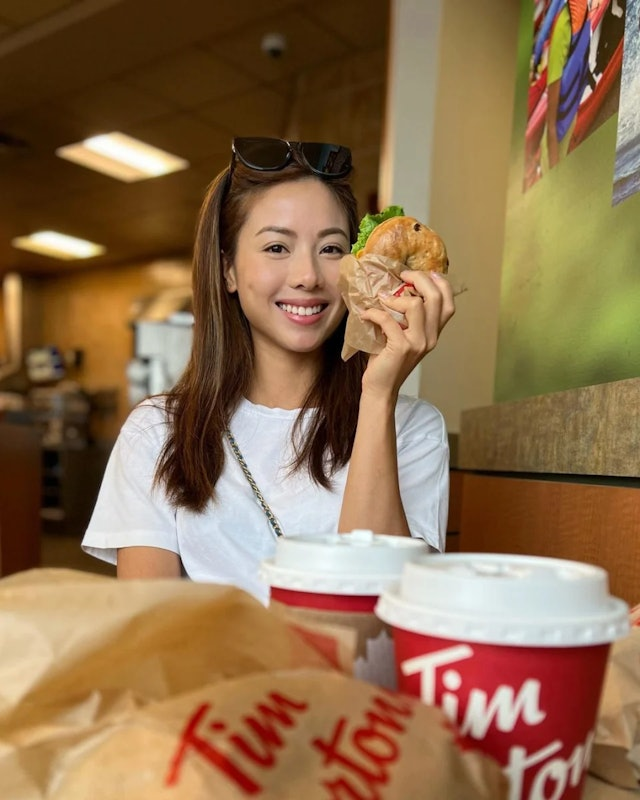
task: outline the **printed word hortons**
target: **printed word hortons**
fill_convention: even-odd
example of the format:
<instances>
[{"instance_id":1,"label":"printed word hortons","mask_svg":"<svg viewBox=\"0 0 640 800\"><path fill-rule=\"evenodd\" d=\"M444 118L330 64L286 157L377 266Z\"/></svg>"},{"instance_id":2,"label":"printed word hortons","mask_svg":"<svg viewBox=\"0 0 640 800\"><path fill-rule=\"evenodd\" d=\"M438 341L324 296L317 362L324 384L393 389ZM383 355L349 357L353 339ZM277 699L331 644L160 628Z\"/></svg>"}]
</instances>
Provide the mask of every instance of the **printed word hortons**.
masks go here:
<instances>
[{"instance_id":1,"label":"printed word hortons","mask_svg":"<svg viewBox=\"0 0 640 800\"><path fill-rule=\"evenodd\" d=\"M510 782L509 800L519 800L523 795L525 780L531 780L526 797L530 800L560 800L568 786L574 787L579 785L590 762L594 735L592 730L588 735L586 741L576 746L568 759L553 758L563 747L562 741L556 740L536 752L528 753L524 747L513 747L510 751L508 764L504 771Z\"/></svg>"},{"instance_id":2,"label":"printed word hortons","mask_svg":"<svg viewBox=\"0 0 640 800\"><path fill-rule=\"evenodd\" d=\"M466 707L460 708L459 689L464 688L462 674L452 666L475 656L473 648L467 644L459 644L405 660L400 667L404 675L419 675L421 700L428 704L435 704L438 696L440 706L450 720L458 724L460 734L482 742L490 729L511 734L520 726L529 727L538 726L546 720L547 714L540 706L541 682L533 678L526 678L518 688L508 685L498 685L492 694L478 687L469 688ZM503 769L510 781L510 800L560 800L568 786L578 787L589 764L593 733L589 733L586 741L576 745L567 760L558 755L565 747L565 743L557 738L535 752L530 752L515 740L509 749Z\"/></svg>"},{"instance_id":3,"label":"printed word hortons","mask_svg":"<svg viewBox=\"0 0 640 800\"><path fill-rule=\"evenodd\" d=\"M168 787L178 783L182 767L187 756L191 754L201 757L239 787L248 795L254 795L262 791L263 786L260 782L260 771L273 768L277 763L277 752L285 746L281 730L295 727L299 715L308 710L308 703L298 702L279 693L271 692L264 702L257 703L252 713L241 717L245 727L241 732L229 732L226 721L213 717L213 705L205 702L199 706L188 720L170 764L165 782Z\"/></svg>"},{"instance_id":4,"label":"printed word hortons","mask_svg":"<svg viewBox=\"0 0 640 800\"><path fill-rule=\"evenodd\" d=\"M352 720L342 716L338 719L331 734L325 739L314 738L311 745L323 755L322 766L330 769L331 777L320 782L327 790L327 797L331 800L379 800L382 796L379 789L389 783L391 766L400 758L400 748L396 738L406 730L406 722L413 714L412 706L396 695L380 693L373 697L369 708L360 720Z\"/></svg>"}]
</instances>

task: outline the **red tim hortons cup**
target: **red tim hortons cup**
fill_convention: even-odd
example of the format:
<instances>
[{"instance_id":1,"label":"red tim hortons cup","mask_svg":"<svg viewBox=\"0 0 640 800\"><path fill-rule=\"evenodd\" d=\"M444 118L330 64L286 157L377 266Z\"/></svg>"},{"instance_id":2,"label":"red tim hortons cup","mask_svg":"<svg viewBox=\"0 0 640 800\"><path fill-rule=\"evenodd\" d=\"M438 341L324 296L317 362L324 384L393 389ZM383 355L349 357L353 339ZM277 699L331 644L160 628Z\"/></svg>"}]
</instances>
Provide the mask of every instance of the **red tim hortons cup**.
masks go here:
<instances>
[{"instance_id":1,"label":"red tim hortons cup","mask_svg":"<svg viewBox=\"0 0 640 800\"><path fill-rule=\"evenodd\" d=\"M574 561L514 555L458 553L422 556L405 566L399 583L382 593L375 612L393 628L399 690L421 698L425 703L439 706L458 727L463 745L486 752L501 764L510 782L509 800L578 800L582 795L583 782L589 762L599 702L610 643L628 632L628 608L624 602L609 595L607 574L603 569Z\"/></svg>"},{"instance_id":2,"label":"red tim hortons cup","mask_svg":"<svg viewBox=\"0 0 640 800\"><path fill-rule=\"evenodd\" d=\"M311 622L347 626L356 632L356 657L353 676L392 689L396 689L396 674L392 640L389 628L373 611L382 591L399 580L404 565L412 559L429 552L427 544L421 539L389 535L374 534L368 530L355 530L350 533L315 536L281 537L276 543L275 557L262 562L261 575L270 586L270 604L274 607L284 607L288 616Z\"/></svg>"}]
</instances>

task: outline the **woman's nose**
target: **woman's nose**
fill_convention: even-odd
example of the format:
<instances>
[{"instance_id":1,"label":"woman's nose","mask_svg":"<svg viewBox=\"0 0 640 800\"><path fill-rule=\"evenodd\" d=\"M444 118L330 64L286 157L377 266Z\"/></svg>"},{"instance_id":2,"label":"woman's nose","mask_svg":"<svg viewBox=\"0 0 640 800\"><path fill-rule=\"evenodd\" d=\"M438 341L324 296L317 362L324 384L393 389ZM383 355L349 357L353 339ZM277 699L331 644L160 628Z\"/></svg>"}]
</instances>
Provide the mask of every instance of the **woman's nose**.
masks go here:
<instances>
[{"instance_id":1,"label":"woman's nose","mask_svg":"<svg viewBox=\"0 0 640 800\"><path fill-rule=\"evenodd\" d=\"M313 289L321 286L323 282L321 268L312 254L299 254L292 261L289 273L289 285L293 288Z\"/></svg>"}]
</instances>

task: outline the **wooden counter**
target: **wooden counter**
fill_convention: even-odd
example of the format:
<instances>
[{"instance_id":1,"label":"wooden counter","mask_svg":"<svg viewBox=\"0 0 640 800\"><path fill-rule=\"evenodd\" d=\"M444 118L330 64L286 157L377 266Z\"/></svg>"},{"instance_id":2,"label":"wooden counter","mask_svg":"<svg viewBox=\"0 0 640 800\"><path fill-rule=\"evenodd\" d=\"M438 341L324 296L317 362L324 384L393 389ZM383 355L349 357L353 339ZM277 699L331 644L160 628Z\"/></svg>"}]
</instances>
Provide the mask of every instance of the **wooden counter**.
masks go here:
<instances>
[{"instance_id":1,"label":"wooden counter","mask_svg":"<svg viewBox=\"0 0 640 800\"><path fill-rule=\"evenodd\" d=\"M640 604L640 377L472 409L463 413L457 451L458 487L452 491L452 502L459 510L458 549L470 551L522 553L567 558L600 565L608 570L612 592L632 605Z\"/></svg>"},{"instance_id":2,"label":"wooden counter","mask_svg":"<svg viewBox=\"0 0 640 800\"><path fill-rule=\"evenodd\" d=\"M459 548L468 552L497 552L547 556L582 561L600 566L608 570L611 592L633 606L640 603L640 489L550 480L464 473L462 477Z\"/></svg>"}]
</instances>

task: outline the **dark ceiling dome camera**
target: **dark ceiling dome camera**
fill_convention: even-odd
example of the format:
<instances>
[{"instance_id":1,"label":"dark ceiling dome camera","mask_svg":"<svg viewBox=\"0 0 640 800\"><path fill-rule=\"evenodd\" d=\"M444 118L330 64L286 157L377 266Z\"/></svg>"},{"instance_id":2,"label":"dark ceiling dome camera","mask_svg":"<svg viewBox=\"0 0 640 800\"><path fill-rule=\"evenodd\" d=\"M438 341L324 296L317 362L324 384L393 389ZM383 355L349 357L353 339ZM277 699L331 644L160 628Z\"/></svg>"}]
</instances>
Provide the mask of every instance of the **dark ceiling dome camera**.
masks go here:
<instances>
[{"instance_id":1,"label":"dark ceiling dome camera","mask_svg":"<svg viewBox=\"0 0 640 800\"><path fill-rule=\"evenodd\" d=\"M273 32L264 35L261 42L261 50L270 57L276 59L282 56L287 47L287 40L283 33Z\"/></svg>"}]
</instances>

